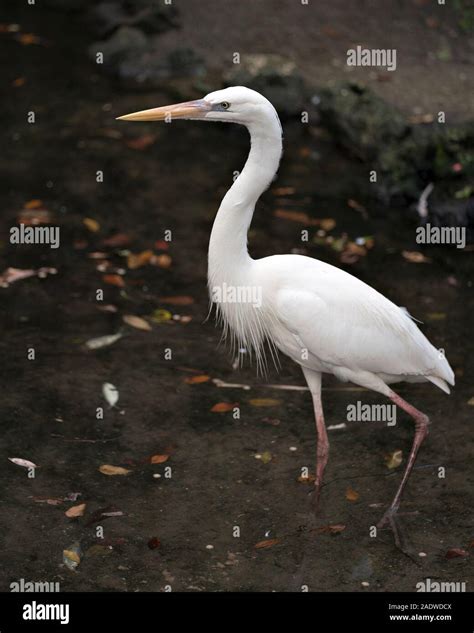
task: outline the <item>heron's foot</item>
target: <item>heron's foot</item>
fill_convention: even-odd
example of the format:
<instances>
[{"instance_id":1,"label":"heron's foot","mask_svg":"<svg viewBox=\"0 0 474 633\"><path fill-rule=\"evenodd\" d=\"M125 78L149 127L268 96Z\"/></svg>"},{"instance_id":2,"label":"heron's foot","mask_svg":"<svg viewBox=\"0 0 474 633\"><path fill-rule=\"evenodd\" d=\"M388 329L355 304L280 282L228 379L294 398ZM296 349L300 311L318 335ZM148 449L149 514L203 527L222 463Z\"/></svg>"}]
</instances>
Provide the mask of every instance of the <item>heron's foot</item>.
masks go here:
<instances>
[{"instance_id":1,"label":"heron's foot","mask_svg":"<svg viewBox=\"0 0 474 633\"><path fill-rule=\"evenodd\" d=\"M377 529L381 529L388 527L391 529L394 536L395 545L403 552L407 553L407 551L404 534L399 521L399 517L404 516L416 515L419 511L398 513L398 505L394 506L390 506L377 525Z\"/></svg>"}]
</instances>

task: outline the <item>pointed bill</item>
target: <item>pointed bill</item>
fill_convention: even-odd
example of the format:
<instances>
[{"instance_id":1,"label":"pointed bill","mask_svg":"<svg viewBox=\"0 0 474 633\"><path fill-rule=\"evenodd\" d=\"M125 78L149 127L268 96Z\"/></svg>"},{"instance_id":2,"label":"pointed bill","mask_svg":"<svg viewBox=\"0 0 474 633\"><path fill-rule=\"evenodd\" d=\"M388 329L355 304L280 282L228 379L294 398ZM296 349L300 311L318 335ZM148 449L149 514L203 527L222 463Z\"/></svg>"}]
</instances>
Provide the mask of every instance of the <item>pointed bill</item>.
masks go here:
<instances>
[{"instance_id":1,"label":"pointed bill","mask_svg":"<svg viewBox=\"0 0 474 633\"><path fill-rule=\"evenodd\" d=\"M212 106L203 99L199 100L191 101L141 111L117 117L118 120L137 121L170 121L176 119L195 119L204 118L206 114L210 111Z\"/></svg>"}]
</instances>

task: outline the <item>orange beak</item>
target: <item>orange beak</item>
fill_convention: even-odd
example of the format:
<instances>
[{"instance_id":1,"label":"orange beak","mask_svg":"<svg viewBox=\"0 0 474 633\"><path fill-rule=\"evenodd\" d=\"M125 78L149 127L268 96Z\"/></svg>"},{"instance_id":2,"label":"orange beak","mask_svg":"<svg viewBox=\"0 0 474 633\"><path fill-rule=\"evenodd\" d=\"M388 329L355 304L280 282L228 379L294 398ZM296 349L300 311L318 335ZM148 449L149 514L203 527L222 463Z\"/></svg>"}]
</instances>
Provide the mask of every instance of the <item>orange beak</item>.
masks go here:
<instances>
[{"instance_id":1,"label":"orange beak","mask_svg":"<svg viewBox=\"0 0 474 633\"><path fill-rule=\"evenodd\" d=\"M203 118L210 111L212 106L203 99L200 100L190 101L167 106L149 109L117 117L118 120L139 121L164 121L169 122L175 119L196 119Z\"/></svg>"}]
</instances>

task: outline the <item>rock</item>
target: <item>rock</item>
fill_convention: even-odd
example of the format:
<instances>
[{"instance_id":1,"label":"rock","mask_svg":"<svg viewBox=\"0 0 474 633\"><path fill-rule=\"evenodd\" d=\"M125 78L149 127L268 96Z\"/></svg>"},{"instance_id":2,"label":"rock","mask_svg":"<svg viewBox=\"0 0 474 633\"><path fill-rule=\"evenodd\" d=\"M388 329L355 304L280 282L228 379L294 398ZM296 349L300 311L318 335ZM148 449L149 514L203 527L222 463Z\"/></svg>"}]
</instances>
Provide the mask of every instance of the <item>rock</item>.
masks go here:
<instances>
[{"instance_id":1,"label":"rock","mask_svg":"<svg viewBox=\"0 0 474 633\"><path fill-rule=\"evenodd\" d=\"M367 163L369 169L377 171L377 182L372 184L378 196L386 202L398 197L405 201L417 200L428 182L432 182L443 191L446 198L454 197L458 190L474 181L474 122L456 126L450 126L436 122L426 125L410 125L403 115L390 105L386 103L368 88L357 84L344 82L333 88L324 88L319 95L319 108L322 124L330 129L339 143Z\"/></svg>"},{"instance_id":2,"label":"rock","mask_svg":"<svg viewBox=\"0 0 474 633\"><path fill-rule=\"evenodd\" d=\"M145 0L107 0L99 3L92 9L91 16L99 33L103 36L123 26L132 26L140 29L144 32L150 34L157 34L178 27L178 11L173 5Z\"/></svg>"},{"instance_id":3,"label":"rock","mask_svg":"<svg viewBox=\"0 0 474 633\"><path fill-rule=\"evenodd\" d=\"M90 56L95 60L97 52L102 52L104 56L103 69L120 80L126 87L133 88L155 89L163 87L163 82L202 77L207 73L203 60L190 48L177 48L164 57L159 49L158 37L149 37L140 30L134 27L120 27L109 39L92 45L89 49Z\"/></svg>"},{"instance_id":4,"label":"rock","mask_svg":"<svg viewBox=\"0 0 474 633\"><path fill-rule=\"evenodd\" d=\"M102 52L104 56L104 68L110 71L117 68L121 61L146 50L149 45L148 38L143 32L136 28L130 27L121 27L107 40L92 44L89 48L89 54L95 60L97 52Z\"/></svg>"},{"instance_id":5,"label":"rock","mask_svg":"<svg viewBox=\"0 0 474 633\"><path fill-rule=\"evenodd\" d=\"M305 109L307 90L303 79L297 71L296 66L292 61L282 56L269 54L243 55L241 61L224 74L225 85L242 85L260 92L272 102L281 117L299 116Z\"/></svg>"}]
</instances>

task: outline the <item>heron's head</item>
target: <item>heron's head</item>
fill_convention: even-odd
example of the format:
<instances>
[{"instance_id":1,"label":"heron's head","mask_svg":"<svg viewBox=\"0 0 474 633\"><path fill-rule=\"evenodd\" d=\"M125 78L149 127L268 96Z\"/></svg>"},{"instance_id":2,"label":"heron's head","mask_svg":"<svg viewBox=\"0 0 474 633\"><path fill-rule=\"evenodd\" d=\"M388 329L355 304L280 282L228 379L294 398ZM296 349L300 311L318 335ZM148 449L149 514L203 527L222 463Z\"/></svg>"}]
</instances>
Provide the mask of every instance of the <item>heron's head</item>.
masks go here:
<instances>
[{"instance_id":1,"label":"heron's head","mask_svg":"<svg viewBox=\"0 0 474 633\"><path fill-rule=\"evenodd\" d=\"M167 106L149 109L118 117L120 120L143 121L165 121L169 122L176 119L183 119L228 122L240 123L247 126L251 126L267 119L269 115L278 119L276 112L271 103L259 93L247 87L235 86L213 92L198 100L190 101Z\"/></svg>"}]
</instances>

